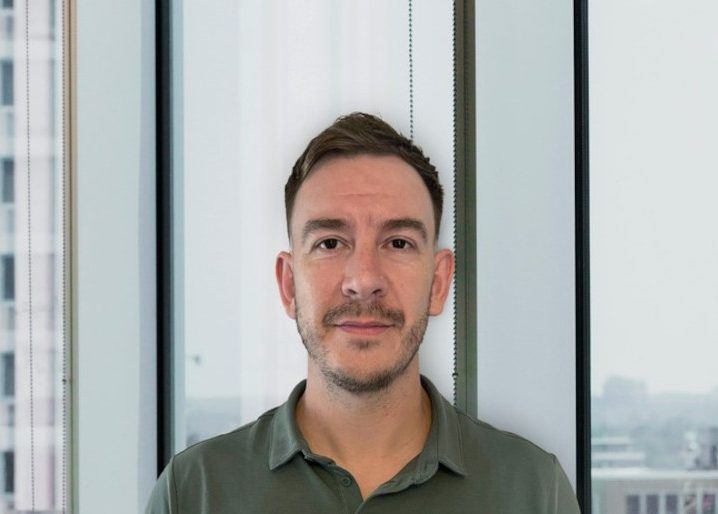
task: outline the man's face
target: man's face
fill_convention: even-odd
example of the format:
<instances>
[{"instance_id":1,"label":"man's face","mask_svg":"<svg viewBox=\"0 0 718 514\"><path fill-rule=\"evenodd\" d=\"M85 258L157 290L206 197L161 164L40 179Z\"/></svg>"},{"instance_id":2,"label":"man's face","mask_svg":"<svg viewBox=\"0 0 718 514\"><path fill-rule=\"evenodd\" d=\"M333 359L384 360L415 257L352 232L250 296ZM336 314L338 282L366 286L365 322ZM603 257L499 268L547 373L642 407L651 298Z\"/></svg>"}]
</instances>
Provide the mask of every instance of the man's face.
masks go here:
<instances>
[{"instance_id":1,"label":"man's face","mask_svg":"<svg viewBox=\"0 0 718 514\"><path fill-rule=\"evenodd\" d=\"M442 312L453 270L453 256L449 250L435 251L433 209L428 191L417 171L396 156L361 155L354 157L336 157L319 164L301 186L296 196L291 225L291 254L283 252L277 257L276 274L286 312L295 320L312 365L316 366L328 382L354 393L372 392L385 388L406 370L413 360L423 337L429 316Z\"/></svg>"}]
</instances>

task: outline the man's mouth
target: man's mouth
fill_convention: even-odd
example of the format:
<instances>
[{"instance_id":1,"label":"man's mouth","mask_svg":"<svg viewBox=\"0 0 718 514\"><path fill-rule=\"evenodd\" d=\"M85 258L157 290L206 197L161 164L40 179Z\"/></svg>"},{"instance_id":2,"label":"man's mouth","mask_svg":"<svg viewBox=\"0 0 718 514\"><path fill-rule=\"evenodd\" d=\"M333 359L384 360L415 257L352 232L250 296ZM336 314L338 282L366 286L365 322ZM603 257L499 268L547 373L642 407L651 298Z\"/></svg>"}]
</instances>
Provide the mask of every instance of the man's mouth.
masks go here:
<instances>
[{"instance_id":1,"label":"man's mouth","mask_svg":"<svg viewBox=\"0 0 718 514\"><path fill-rule=\"evenodd\" d=\"M337 327L346 332L354 334L368 336L381 334L393 326L392 324L386 322L380 321L345 320L336 324Z\"/></svg>"}]
</instances>

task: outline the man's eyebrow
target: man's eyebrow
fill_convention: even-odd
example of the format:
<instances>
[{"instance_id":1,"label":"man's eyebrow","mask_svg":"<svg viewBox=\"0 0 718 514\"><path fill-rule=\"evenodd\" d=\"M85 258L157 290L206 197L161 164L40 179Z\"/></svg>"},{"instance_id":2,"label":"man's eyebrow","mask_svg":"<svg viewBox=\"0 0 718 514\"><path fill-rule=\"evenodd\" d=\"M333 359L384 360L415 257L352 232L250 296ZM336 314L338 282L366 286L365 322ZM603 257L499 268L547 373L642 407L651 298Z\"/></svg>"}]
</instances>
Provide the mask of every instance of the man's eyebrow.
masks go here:
<instances>
[{"instance_id":1,"label":"man's eyebrow","mask_svg":"<svg viewBox=\"0 0 718 514\"><path fill-rule=\"evenodd\" d=\"M383 231L388 231L400 229L410 229L419 232L425 244L428 240L428 232L425 225L421 220L414 218L399 218L385 221L382 226Z\"/></svg>"},{"instance_id":2,"label":"man's eyebrow","mask_svg":"<svg viewBox=\"0 0 718 514\"><path fill-rule=\"evenodd\" d=\"M345 220L330 218L319 218L307 221L303 227L301 240L303 245L305 243L308 237L312 232L320 230L342 230L348 228L349 224Z\"/></svg>"}]
</instances>

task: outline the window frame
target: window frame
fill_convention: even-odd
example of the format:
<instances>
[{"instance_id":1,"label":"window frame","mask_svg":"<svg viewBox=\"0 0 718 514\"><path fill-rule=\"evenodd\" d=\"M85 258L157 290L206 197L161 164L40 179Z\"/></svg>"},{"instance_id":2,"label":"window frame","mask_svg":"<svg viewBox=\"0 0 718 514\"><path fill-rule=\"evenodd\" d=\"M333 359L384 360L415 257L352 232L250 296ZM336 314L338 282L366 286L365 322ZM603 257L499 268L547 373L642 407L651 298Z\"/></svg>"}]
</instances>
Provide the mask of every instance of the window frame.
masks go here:
<instances>
[{"instance_id":1,"label":"window frame","mask_svg":"<svg viewBox=\"0 0 718 514\"><path fill-rule=\"evenodd\" d=\"M591 461L591 389L590 372L591 368L590 325L590 271L589 206L589 170L588 49L588 0L573 0L574 38L574 111L575 185L575 262L576 348L576 492L581 510L584 514L590 514L592 504Z\"/></svg>"},{"instance_id":2,"label":"window frame","mask_svg":"<svg viewBox=\"0 0 718 514\"><path fill-rule=\"evenodd\" d=\"M65 89L67 112L66 154L70 194L66 232L70 253L66 262L69 279L66 304L71 354L71 404L68 423L71 427L71 473L68 477L69 495L68 512L142 512L156 480L155 470L156 440L154 371L156 342L155 307L155 131L154 6L152 2L117 2L113 0L66 0L68 75Z\"/></svg>"}]
</instances>

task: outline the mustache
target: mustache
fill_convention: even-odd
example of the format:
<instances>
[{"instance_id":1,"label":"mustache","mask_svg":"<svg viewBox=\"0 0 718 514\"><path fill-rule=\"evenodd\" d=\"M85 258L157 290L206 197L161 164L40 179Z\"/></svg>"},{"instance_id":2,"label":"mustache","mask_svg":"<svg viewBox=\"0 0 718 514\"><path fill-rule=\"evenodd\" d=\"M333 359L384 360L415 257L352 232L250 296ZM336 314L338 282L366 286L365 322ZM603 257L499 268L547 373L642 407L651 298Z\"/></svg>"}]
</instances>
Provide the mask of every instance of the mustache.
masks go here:
<instances>
[{"instance_id":1,"label":"mustache","mask_svg":"<svg viewBox=\"0 0 718 514\"><path fill-rule=\"evenodd\" d=\"M364 304L357 302L349 302L339 306L329 309L324 316L322 321L325 326L335 325L343 316L364 317L370 317L402 327L406 321L403 312L399 310L387 307L378 302L373 302L369 304Z\"/></svg>"}]
</instances>

